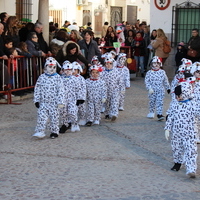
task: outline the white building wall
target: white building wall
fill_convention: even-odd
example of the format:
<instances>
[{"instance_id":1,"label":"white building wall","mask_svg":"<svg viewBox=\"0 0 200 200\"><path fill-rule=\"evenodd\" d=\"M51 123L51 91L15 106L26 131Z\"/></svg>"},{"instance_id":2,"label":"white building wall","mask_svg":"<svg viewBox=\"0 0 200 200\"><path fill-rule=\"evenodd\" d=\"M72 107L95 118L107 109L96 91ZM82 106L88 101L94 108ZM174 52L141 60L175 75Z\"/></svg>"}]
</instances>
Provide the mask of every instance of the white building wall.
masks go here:
<instances>
[{"instance_id":1,"label":"white building wall","mask_svg":"<svg viewBox=\"0 0 200 200\"><path fill-rule=\"evenodd\" d=\"M171 0L170 3L169 7L164 10L159 10L155 5L153 0L151 0L150 11L150 26L151 30L160 28L163 29L166 34L170 35L171 33L172 15L172 7L176 5L176 4L180 4L186 1L187 0ZM193 3L199 4L199 0L192 0Z\"/></svg>"},{"instance_id":2,"label":"white building wall","mask_svg":"<svg viewBox=\"0 0 200 200\"><path fill-rule=\"evenodd\" d=\"M12 16L16 14L16 6L12 6L10 5L15 5L15 0L9 0L3 1L1 0L0 3L0 13L3 12L7 12L9 16L10 15Z\"/></svg>"},{"instance_id":3,"label":"white building wall","mask_svg":"<svg viewBox=\"0 0 200 200\"><path fill-rule=\"evenodd\" d=\"M140 22L145 21L147 24L148 26L150 23L150 0L127 0L127 5L133 6L137 6L137 19L141 20L140 21ZM152 3L153 0L151 0Z\"/></svg>"}]
</instances>

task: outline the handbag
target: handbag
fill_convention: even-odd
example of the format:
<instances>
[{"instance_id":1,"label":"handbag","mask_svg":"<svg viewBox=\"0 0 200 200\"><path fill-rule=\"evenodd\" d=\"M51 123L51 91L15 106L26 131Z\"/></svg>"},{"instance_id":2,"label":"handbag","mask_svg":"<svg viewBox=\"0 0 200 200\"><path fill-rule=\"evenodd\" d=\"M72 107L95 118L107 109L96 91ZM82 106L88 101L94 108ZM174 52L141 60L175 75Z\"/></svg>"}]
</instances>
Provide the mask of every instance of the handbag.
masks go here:
<instances>
[{"instance_id":1,"label":"handbag","mask_svg":"<svg viewBox=\"0 0 200 200\"><path fill-rule=\"evenodd\" d=\"M191 57L196 57L198 52L196 50L190 49L187 51L187 55Z\"/></svg>"}]
</instances>

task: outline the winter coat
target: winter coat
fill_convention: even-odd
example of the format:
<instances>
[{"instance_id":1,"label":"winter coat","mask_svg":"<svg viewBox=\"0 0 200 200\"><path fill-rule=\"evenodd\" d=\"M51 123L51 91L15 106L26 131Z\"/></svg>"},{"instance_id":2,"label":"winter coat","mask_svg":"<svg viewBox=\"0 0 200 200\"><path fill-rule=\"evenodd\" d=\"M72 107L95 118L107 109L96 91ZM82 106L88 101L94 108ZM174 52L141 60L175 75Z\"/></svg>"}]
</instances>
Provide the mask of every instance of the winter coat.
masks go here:
<instances>
[{"instance_id":1,"label":"winter coat","mask_svg":"<svg viewBox=\"0 0 200 200\"><path fill-rule=\"evenodd\" d=\"M151 42L152 47L155 49L155 56L157 56L161 58L165 58L169 57L169 53L164 53L163 50L163 44L164 40L163 42L164 37L163 39L161 38L156 37L156 39Z\"/></svg>"}]
</instances>

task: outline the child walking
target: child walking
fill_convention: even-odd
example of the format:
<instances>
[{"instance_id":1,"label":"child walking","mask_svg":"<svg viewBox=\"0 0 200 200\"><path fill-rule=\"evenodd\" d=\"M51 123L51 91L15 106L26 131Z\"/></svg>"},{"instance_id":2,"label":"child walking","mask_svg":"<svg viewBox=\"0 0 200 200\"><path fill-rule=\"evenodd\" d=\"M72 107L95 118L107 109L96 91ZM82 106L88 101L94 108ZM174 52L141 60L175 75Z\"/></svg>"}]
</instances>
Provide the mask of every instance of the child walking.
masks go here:
<instances>
[{"instance_id":1,"label":"child walking","mask_svg":"<svg viewBox=\"0 0 200 200\"><path fill-rule=\"evenodd\" d=\"M163 103L165 91L166 88L168 95L170 92L170 87L168 79L166 74L165 71L160 68L162 65L162 63L159 57L155 56L154 56L151 61L151 70L150 70L146 73L145 80L145 84L149 94L148 96L149 98L149 114L146 116L149 118L154 118L154 114L155 110L156 109L158 121L160 121L164 119L164 116L162 115L163 109Z\"/></svg>"}]
</instances>

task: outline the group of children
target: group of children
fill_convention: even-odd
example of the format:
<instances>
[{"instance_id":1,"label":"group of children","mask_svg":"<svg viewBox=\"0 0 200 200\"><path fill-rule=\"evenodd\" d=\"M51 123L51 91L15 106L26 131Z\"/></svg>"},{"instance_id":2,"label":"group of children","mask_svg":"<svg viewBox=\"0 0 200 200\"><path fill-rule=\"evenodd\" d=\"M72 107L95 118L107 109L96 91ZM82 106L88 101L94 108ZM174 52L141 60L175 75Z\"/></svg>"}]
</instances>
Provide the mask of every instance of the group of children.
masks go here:
<instances>
[{"instance_id":1,"label":"group of children","mask_svg":"<svg viewBox=\"0 0 200 200\"><path fill-rule=\"evenodd\" d=\"M90 126L94 124L96 125L100 124L101 117L101 113L104 112L105 118L114 122L117 119L119 110L124 110L124 106L125 90L130 87L130 77L128 68L126 66L126 54L120 53L115 61L114 57L116 56L116 52L112 52L101 55L104 60L104 65L100 64L97 56L94 56L89 70L90 77L85 80L81 74L82 72L82 66L77 62L70 63L67 59L62 65L60 75L56 71L58 64L58 62L52 57L47 58L44 67L44 73L40 75L36 83L34 91L34 101L35 105L38 109L38 117L34 137L41 138L45 137L45 130L47 126L51 130L50 138L54 139L60 134L65 133L69 128L73 132L80 131L79 125L83 125Z\"/></svg>"},{"instance_id":2,"label":"group of children","mask_svg":"<svg viewBox=\"0 0 200 200\"><path fill-rule=\"evenodd\" d=\"M199 128L200 112L199 104L200 102L200 62L191 63L191 60L184 58L181 59L182 64L180 65L174 78L172 81L170 86L166 75L163 69L159 69L162 65L161 59L156 56L152 58L151 66L151 70L148 71L145 78L146 87L149 92L149 114L146 116L149 118L154 118L154 111L156 107L157 115L159 121L164 119L164 116L162 115L163 101L165 91L164 88L171 94L171 102L167 113L165 131L165 136L167 141L171 135L171 144L173 155L174 161L174 165L171 170L179 171L181 166L184 164L186 168L186 174L191 178L196 178L197 160L197 144L200 143L200 133L198 129Z\"/></svg>"}]
</instances>

